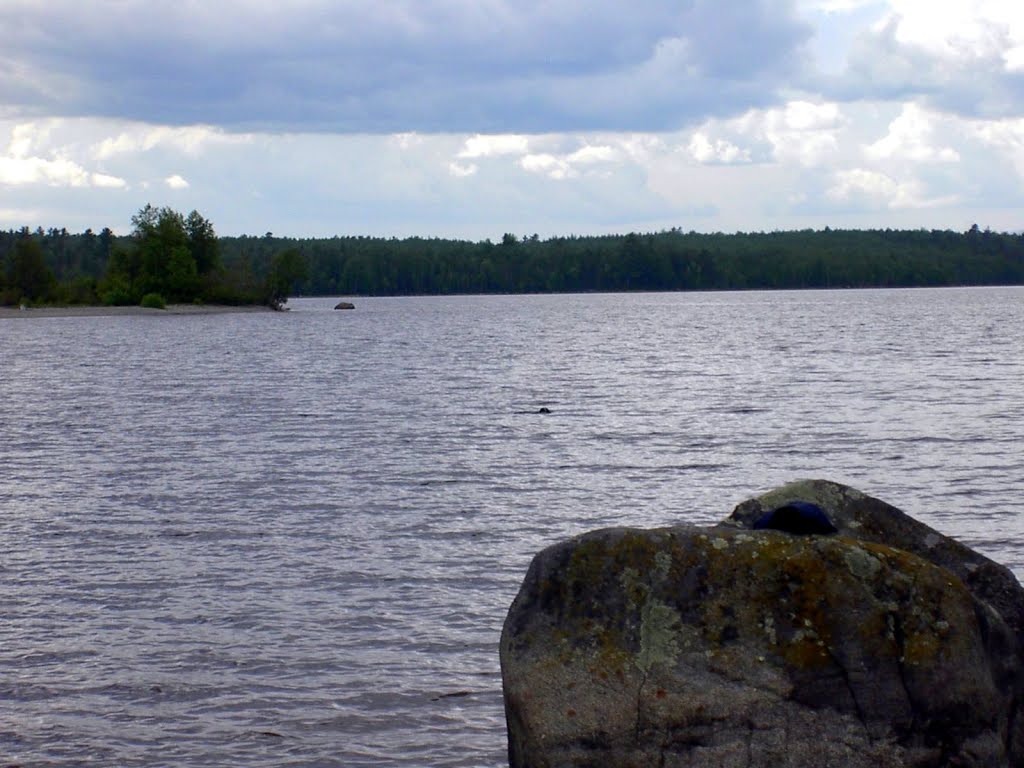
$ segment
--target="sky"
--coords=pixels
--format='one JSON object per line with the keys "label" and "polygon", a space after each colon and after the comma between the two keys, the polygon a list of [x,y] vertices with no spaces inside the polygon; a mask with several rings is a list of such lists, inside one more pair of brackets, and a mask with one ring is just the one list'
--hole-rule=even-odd
{"label": "sky", "polygon": [[1024,230],[1024,4],[1017,0],[224,0],[0,0],[0,228],[131,229],[130,217],[147,203],[203,213],[221,235],[440,237],[500,240],[503,234],[554,236],[657,231],[744,232],[833,227]]}

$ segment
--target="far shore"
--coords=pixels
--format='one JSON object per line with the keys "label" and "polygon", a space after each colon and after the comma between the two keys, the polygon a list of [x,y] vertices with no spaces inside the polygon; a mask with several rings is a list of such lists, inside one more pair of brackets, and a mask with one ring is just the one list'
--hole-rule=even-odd
{"label": "far shore", "polygon": [[63,318],[105,316],[188,315],[268,312],[276,311],[265,305],[242,305],[172,304],[163,309],[157,309],[138,306],[96,306],[30,307],[23,309],[16,307],[0,307],[0,319],[9,318]]}

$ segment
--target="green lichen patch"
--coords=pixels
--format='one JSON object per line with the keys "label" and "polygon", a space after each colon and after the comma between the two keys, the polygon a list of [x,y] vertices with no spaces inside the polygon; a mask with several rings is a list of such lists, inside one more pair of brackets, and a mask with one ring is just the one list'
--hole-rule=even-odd
{"label": "green lichen patch", "polygon": [[669,606],[650,598],[642,608],[640,627],[640,649],[636,659],[636,666],[646,674],[655,664],[668,665],[674,663],[679,653],[679,647],[676,639],[681,623],[678,613]]}
{"label": "green lichen patch", "polygon": [[667,529],[648,531],[622,529],[578,540],[560,576],[547,587],[559,594],[551,606],[568,638],[561,645],[560,658],[568,664],[584,663],[598,675],[612,675],[631,670],[647,674],[657,667],[677,665],[682,654],[701,647],[711,654],[739,654],[738,658],[760,658],[793,670],[809,672],[845,662],[873,668],[881,663],[925,665],[944,659],[957,644],[959,616],[947,614],[968,597],[964,586],[951,574],[903,550],[842,536],[798,537],[775,531]]}
{"label": "green lichen patch", "polygon": [[843,555],[846,565],[852,575],[859,579],[867,581],[873,580],[882,569],[882,565],[877,558],[859,547],[852,545]]}

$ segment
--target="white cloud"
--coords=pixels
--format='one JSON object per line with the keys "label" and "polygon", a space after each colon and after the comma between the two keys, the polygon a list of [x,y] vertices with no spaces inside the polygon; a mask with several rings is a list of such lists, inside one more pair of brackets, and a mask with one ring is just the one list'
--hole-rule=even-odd
{"label": "white cloud", "polygon": [[93,186],[104,188],[119,189],[123,189],[127,187],[127,183],[124,179],[106,174],[100,173],[91,173],[91,179]]}
{"label": "white cloud", "polygon": [[11,185],[47,184],[51,186],[85,186],[89,179],[88,172],[79,165],[64,158],[50,159],[34,157],[0,157],[0,184]]}
{"label": "white cloud", "polygon": [[[765,230],[807,226],[969,226],[972,220],[995,227],[1021,226],[1010,218],[1024,206],[1024,121],[963,120],[915,102],[847,104],[796,98],[789,103],[672,132],[351,135],[251,133],[243,142],[213,140],[196,152],[194,143],[170,140],[151,144],[118,142],[119,136],[188,136],[202,133],[104,120],[63,120],[0,124],[0,210],[42,210],[45,220],[0,220],[0,226],[33,225],[125,229],[131,214],[147,202],[200,210],[225,234],[274,232],[298,236],[352,234],[495,237],[506,231],[570,234],[652,230],[674,226],[714,231]],[[108,139],[122,149],[98,160],[94,151]]]}
{"label": "white cloud", "polygon": [[787,103],[782,110],[771,110],[767,113],[772,120],[788,130],[796,132],[806,132],[820,130],[832,130],[841,125],[842,119],[839,107],[836,103],[815,103],[804,100],[795,100]]}
{"label": "white cloud", "polygon": [[1024,44],[1008,49],[1003,53],[1003,57],[1007,71],[1016,74],[1024,73]]}
{"label": "white cloud", "polygon": [[0,185],[8,185],[12,186],[41,184],[53,187],[80,187],[125,188],[127,184],[124,179],[100,173],[91,173],[77,163],[65,157],[46,158],[32,157],[0,157]]}
{"label": "white cloud", "polygon": [[477,173],[479,164],[460,162],[467,160],[513,161],[526,172],[558,180],[575,178],[583,174],[602,174],[606,168],[624,163],[633,151],[620,136],[590,138],[568,134],[556,134],[528,136],[503,134],[491,135],[476,134],[466,139],[449,167],[449,172],[456,176],[465,176]]}
{"label": "white cloud", "polygon": [[971,135],[984,144],[994,149],[1014,167],[1020,179],[1024,181],[1024,119],[1007,119],[998,121],[975,121],[969,125],[968,129]]}
{"label": "white cloud", "polygon": [[877,171],[859,168],[837,172],[835,185],[828,190],[829,197],[838,200],[847,200],[857,193],[865,193],[868,197],[881,202],[888,203],[901,195],[905,196],[911,191],[910,187],[904,186],[901,193],[899,183],[887,175]]}
{"label": "white cloud", "polygon": [[8,155],[13,158],[25,158],[29,156],[32,151],[32,148],[40,131],[33,123],[15,125],[11,133],[11,140],[8,149]]}
{"label": "white cloud", "polygon": [[701,163],[742,163],[754,161],[797,164],[808,168],[834,161],[840,149],[840,135],[848,124],[837,103],[825,102],[819,103],[802,100],[793,100],[777,108],[750,110],[736,119],[708,121],[692,133],[686,150],[693,159]]}
{"label": "white cloud", "polygon": [[129,183],[121,176],[98,169],[90,169],[91,159],[83,153],[77,139],[79,130],[83,128],[84,122],[58,119],[9,124],[10,138],[5,153],[0,155],[0,185],[27,187],[35,185],[50,188],[81,188],[126,189]]}
{"label": "white cloud", "polygon": [[724,139],[716,139],[712,141],[704,132],[696,131],[693,136],[687,148],[690,154],[699,163],[726,163],[747,162],[751,159],[749,150],[743,149]]}
{"label": "white cloud", "polygon": [[978,59],[998,60],[1008,48],[1024,41],[1024,10],[1019,2],[1003,0],[904,0],[891,0],[892,13],[877,25],[878,30],[891,25],[897,41],[920,49],[940,58],[958,61]]}
{"label": "white cloud", "polygon": [[781,162],[795,162],[807,167],[820,165],[831,159],[838,149],[838,133],[843,128],[844,122],[838,105],[834,103],[816,103],[798,100],[789,102],[783,107],[752,114],[747,118],[752,127],[752,134],[763,138],[771,144],[774,160]]}
{"label": "white cloud", "polygon": [[607,144],[597,145],[592,145],[588,144],[571,153],[567,158],[568,163],[576,165],[593,165],[614,162],[620,159],[622,153],[613,147]]}
{"label": "white cloud", "polygon": [[449,174],[452,176],[459,178],[466,178],[474,175],[479,171],[479,166],[473,163],[465,164],[453,161],[448,164]]}
{"label": "white cloud", "polygon": [[489,135],[477,134],[466,139],[463,148],[458,154],[459,158],[468,159],[512,155],[523,155],[528,153],[530,144],[528,136],[507,134]]}
{"label": "white cloud", "polygon": [[933,140],[936,126],[942,118],[934,112],[927,111],[914,104],[905,104],[900,115],[889,124],[888,132],[886,136],[867,147],[866,152],[869,157],[876,160],[907,160],[919,163],[952,163],[960,160],[960,155],[956,150],[948,146],[937,146]]}
{"label": "white cloud", "polygon": [[1021,115],[1024,105],[1020,98],[1021,50],[1024,45],[1024,5],[1016,0],[889,0],[887,11],[856,36],[844,75],[822,84],[849,99],[880,99],[926,103],[950,114],[995,117]]}
{"label": "white cloud", "polygon": [[91,155],[98,160],[106,160],[120,155],[146,152],[159,148],[167,148],[187,155],[196,156],[209,147],[230,144],[247,144],[253,139],[250,134],[229,134],[218,128],[203,125],[179,127],[171,126],[155,126],[133,123],[123,128],[116,136],[105,138],[93,146]]}
{"label": "white cloud", "polygon": [[831,199],[839,201],[864,200],[868,205],[898,209],[909,209],[932,208],[952,205],[958,200],[956,195],[935,196],[929,197],[923,184],[918,179],[908,179],[900,180],[880,171],[863,168],[856,168],[836,172],[835,183],[826,193]]}
{"label": "white cloud", "polygon": [[403,133],[394,134],[392,138],[395,144],[401,149],[406,150],[421,146],[424,142],[424,138],[420,135],[414,132],[405,132]]}
{"label": "white cloud", "polygon": [[568,161],[548,153],[525,155],[519,162],[522,168],[528,172],[542,174],[554,179],[559,180],[575,177],[577,174]]}
{"label": "white cloud", "polygon": [[665,155],[669,150],[665,139],[656,134],[633,133],[620,136],[621,147],[628,157],[634,162],[641,165],[647,165],[652,159]]}

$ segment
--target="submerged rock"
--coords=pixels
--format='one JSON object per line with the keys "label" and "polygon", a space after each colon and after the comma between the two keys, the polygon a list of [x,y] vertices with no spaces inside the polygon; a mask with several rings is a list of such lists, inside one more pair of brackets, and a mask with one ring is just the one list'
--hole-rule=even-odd
{"label": "submerged rock", "polygon": [[[652,530],[614,529],[593,532],[548,548],[536,556],[506,620],[500,643],[511,768],[546,766],[919,766],[1024,766],[1018,706],[1021,699],[1020,632],[1024,593],[1011,572],[878,500],[834,483],[812,481],[783,488],[740,505],[728,520],[713,528],[682,526]],[[838,534],[802,535],[752,526],[769,512],[795,502],[817,505]]]}

